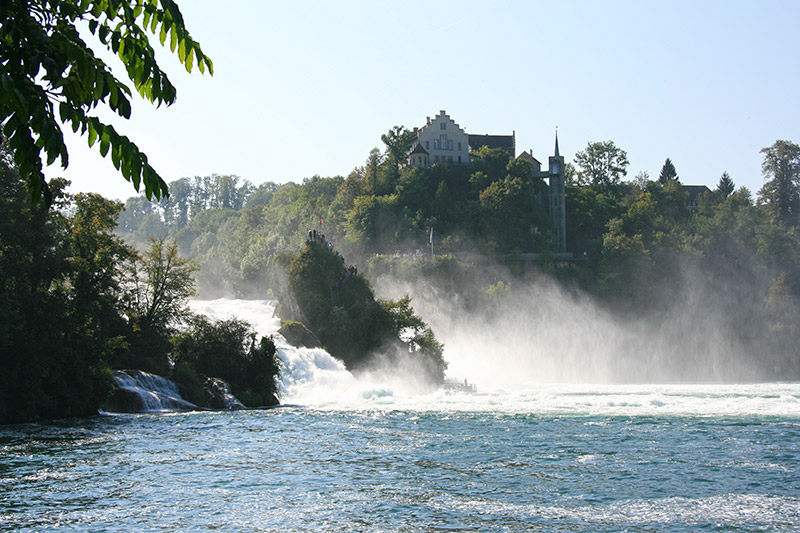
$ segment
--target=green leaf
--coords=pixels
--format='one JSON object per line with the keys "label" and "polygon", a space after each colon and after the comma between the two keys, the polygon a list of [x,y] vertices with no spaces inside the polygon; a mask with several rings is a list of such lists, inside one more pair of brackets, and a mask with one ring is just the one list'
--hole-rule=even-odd
{"label": "green leaf", "polygon": [[120,170],[120,150],[119,145],[115,143],[111,150],[112,160],[113,166],[114,164],[115,169]]}
{"label": "green leaf", "polygon": [[89,147],[92,147],[95,143],[98,137],[97,132],[93,124],[89,122],[88,131],[88,143]]}
{"label": "green leaf", "polygon": [[186,53],[185,63],[186,71],[189,73],[191,73],[193,67],[194,51],[194,47],[189,47],[187,55]]}
{"label": "green leaf", "polygon": [[107,131],[106,132],[104,128],[100,137],[100,152],[103,157],[107,155],[110,145],[110,137]]}
{"label": "green leaf", "polygon": [[119,95],[117,90],[116,90],[111,89],[109,93],[109,100],[110,106],[113,110],[117,111],[118,109],[118,101],[119,103],[118,97]]}
{"label": "green leaf", "polygon": [[[151,33],[155,34],[156,32],[156,28],[158,27],[158,23],[159,21],[157,16],[157,12],[155,12],[152,17],[151,24]],[[161,44],[163,45],[163,40],[162,38]]]}
{"label": "green leaf", "polygon": [[99,76],[95,79],[95,83],[93,93],[93,101],[96,102],[100,100],[104,95],[104,76]]}
{"label": "green leaf", "polygon": [[120,89],[119,93],[120,93],[118,97],[119,101],[118,114],[124,118],[129,119],[131,115],[131,105],[128,99]]}

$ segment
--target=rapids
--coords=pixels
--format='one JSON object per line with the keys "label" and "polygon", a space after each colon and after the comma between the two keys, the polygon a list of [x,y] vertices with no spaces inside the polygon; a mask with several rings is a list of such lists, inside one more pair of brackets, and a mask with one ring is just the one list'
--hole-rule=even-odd
{"label": "rapids", "polygon": [[[283,406],[270,410],[150,412],[0,427],[0,531],[454,531],[800,531],[800,383],[693,384],[562,384],[522,380],[514,367],[504,368],[507,378],[482,381],[481,373],[449,376],[460,381],[467,377],[478,386],[476,394],[421,389],[388,371],[353,376],[323,350],[296,349],[279,336],[274,301],[193,301],[192,308],[218,319],[235,315],[252,323],[260,334],[274,336],[283,370],[280,384]],[[461,354],[446,350],[445,358],[456,362]],[[492,365],[492,346],[487,346],[486,365]]]}

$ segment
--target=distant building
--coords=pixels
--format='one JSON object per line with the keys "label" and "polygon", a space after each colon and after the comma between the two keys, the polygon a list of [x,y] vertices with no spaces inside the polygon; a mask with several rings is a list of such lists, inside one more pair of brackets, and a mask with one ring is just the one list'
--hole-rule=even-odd
{"label": "distant building", "polygon": [[554,235],[554,242],[557,252],[566,252],[566,218],[565,195],[565,186],[566,178],[564,157],[560,155],[557,133],[556,132],[554,154],[548,158],[548,172],[550,195],[550,210],[549,208]]}
{"label": "distant building", "polygon": [[507,152],[511,159],[518,158],[531,163],[532,177],[547,180],[549,184],[549,191],[546,208],[550,215],[553,231],[553,241],[557,252],[566,252],[565,165],[564,157],[559,154],[558,138],[556,134],[554,155],[548,158],[548,169],[543,171],[540,163],[533,155],[532,150],[516,156],[516,139],[514,131],[509,135],[469,134],[447,114],[444,109],[432,119],[427,116],[425,125],[421,128],[414,128],[415,140],[409,153],[407,162],[410,167],[426,168],[437,163],[466,164],[470,162],[470,154],[484,146],[492,149],[499,148]]}
{"label": "distant building", "polygon": [[713,192],[705,185],[681,185],[682,189],[688,196],[686,205],[688,210],[693,213],[697,212],[700,209],[698,201],[702,194]]}
{"label": "distant building", "polygon": [[413,130],[416,135],[414,146],[409,156],[409,165],[413,167],[420,167],[424,168],[437,163],[445,163],[464,164],[469,162],[469,135],[442,110],[433,120],[427,117],[425,126]]}
{"label": "distant building", "polygon": [[541,172],[541,164],[533,155],[533,151],[532,150],[528,151],[524,151],[516,158],[527,161],[531,164],[533,174],[537,174]]}
{"label": "distant building", "polygon": [[546,209],[550,215],[550,219],[553,230],[553,241],[556,251],[560,253],[566,252],[566,205],[565,201],[566,169],[564,157],[560,155],[558,138],[556,133],[554,152],[553,156],[548,157],[548,169],[543,171],[540,162],[534,157],[532,150],[523,152],[516,158],[530,162],[532,171],[532,177],[548,181],[549,187]]}
{"label": "distant building", "polygon": [[425,126],[413,130],[416,136],[412,151],[409,153],[408,166],[425,168],[437,163],[465,164],[470,162],[470,153],[484,146],[491,148],[500,148],[506,151],[512,159],[515,155],[515,134],[505,135],[469,134],[449,117],[443,109],[439,114],[432,119],[427,116]]}
{"label": "distant building", "polygon": [[470,151],[475,151],[484,146],[490,149],[500,148],[507,152],[511,159],[515,158],[515,132],[512,131],[512,135],[491,135],[485,134],[481,135],[477,134],[469,134],[469,145]]}

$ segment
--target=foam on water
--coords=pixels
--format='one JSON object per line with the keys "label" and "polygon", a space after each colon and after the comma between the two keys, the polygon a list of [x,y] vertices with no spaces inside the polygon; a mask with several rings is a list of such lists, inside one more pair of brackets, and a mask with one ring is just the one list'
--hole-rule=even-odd
{"label": "foam on water", "polygon": [[[633,385],[538,383],[520,383],[515,380],[520,374],[513,368],[504,368],[503,373],[508,379],[498,381],[492,358],[492,346],[485,347],[487,374],[490,367],[493,378],[490,387],[480,382],[481,371],[469,377],[478,387],[478,394],[443,391],[421,391],[410,377],[374,373],[355,376],[346,370],[343,364],[322,349],[299,348],[291,346],[279,332],[280,319],[275,316],[276,300],[257,300],[218,299],[211,301],[192,301],[190,305],[193,311],[218,319],[240,318],[251,324],[260,336],[273,336],[281,363],[280,394],[282,403],[308,406],[324,409],[359,410],[387,410],[522,413],[545,415],[672,416],[764,416],[791,417],[800,416],[800,383],[719,384],[637,384]],[[445,347],[445,359],[458,369],[458,354]]]}

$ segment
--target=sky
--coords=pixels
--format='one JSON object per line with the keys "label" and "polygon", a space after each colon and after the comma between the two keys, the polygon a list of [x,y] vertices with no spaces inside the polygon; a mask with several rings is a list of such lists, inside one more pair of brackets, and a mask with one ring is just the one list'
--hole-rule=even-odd
{"label": "sky", "polygon": [[[516,134],[517,153],[530,149],[543,164],[553,151],[556,128],[561,154],[569,161],[590,142],[610,140],[629,154],[628,180],[643,171],[656,179],[666,158],[672,159],[682,183],[715,186],[725,170],[737,184],[757,193],[763,183],[760,150],[781,138],[800,144],[800,2],[794,1],[502,1],[338,1],[178,0],[188,29],[214,63],[214,75],[187,74],[176,58],[156,43],[159,63],[179,90],[176,104],[157,109],[135,95],[131,120],[100,114],[147,153],[150,162],[167,182],[184,177],[234,174],[257,185],[266,181],[299,183],[310,176],[345,176],[365,162],[371,148],[385,149],[379,137],[397,124],[412,129],[444,110],[468,133]],[[72,181],[72,192],[94,192],[123,201],[137,192],[85,138],[68,132],[70,163],[66,171],[57,163],[46,170],[48,177],[62,176]],[[124,78],[122,66],[110,60],[112,70]]]}

